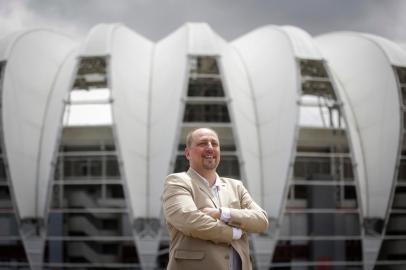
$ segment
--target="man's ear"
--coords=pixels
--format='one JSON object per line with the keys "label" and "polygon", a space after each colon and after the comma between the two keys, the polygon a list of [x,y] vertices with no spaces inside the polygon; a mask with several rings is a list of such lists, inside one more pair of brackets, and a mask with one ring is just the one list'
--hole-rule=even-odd
{"label": "man's ear", "polygon": [[190,153],[189,154],[190,150],[189,152],[189,148],[186,147],[184,151],[184,154],[187,160],[190,160]]}

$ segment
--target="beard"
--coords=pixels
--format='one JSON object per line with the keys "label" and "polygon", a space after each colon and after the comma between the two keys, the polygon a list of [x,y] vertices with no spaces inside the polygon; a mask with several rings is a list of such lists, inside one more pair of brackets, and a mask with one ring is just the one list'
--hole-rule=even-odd
{"label": "beard", "polygon": [[212,170],[216,169],[219,163],[219,160],[217,159],[212,159],[210,160],[203,160],[203,168],[207,170]]}

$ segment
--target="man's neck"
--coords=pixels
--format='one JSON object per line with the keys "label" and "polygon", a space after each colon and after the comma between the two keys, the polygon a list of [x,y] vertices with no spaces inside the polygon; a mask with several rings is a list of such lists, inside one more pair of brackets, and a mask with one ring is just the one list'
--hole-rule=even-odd
{"label": "man's neck", "polygon": [[210,187],[216,182],[216,172],[211,170],[209,171],[198,171],[194,169],[195,171],[196,172],[207,181]]}
{"label": "man's neck", "polygon": [[214,173],[207,175],[202,175],[208,182],[210,187],[213,186],[216,181],[216,174]]}

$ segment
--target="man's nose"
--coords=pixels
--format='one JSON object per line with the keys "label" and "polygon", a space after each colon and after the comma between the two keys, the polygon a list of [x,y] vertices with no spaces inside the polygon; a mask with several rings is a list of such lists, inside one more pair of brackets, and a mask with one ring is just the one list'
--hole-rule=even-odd
{"label": "man's nose", "polygon": [[211,142],[208,142],[206,146],[208,149],[213,149],[213,146]]}

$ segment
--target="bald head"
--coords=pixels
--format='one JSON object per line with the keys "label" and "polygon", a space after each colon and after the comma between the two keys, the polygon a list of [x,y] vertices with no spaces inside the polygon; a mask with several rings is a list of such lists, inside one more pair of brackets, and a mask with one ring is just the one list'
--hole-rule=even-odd
{"label": "bald head", "polygon": [[197,128],[195,129],[194,129],[189,132],[188,133],[186,137],[186,147],[189,148],[192,146],[193,142],[194,135],[195,133],[204,132],[213,132],[218,139],[218,135],[216,131],[212,129],[208,128]]}

